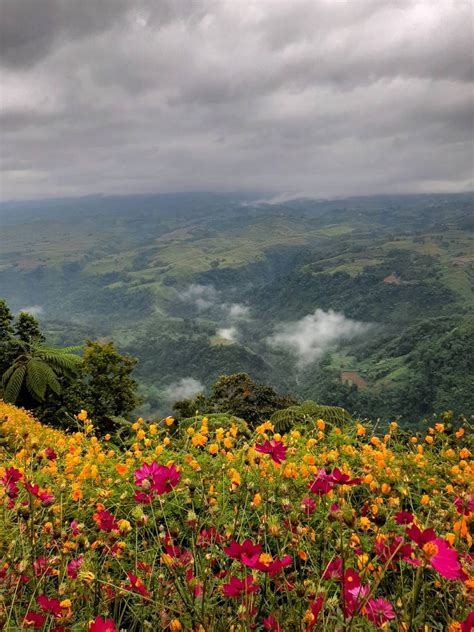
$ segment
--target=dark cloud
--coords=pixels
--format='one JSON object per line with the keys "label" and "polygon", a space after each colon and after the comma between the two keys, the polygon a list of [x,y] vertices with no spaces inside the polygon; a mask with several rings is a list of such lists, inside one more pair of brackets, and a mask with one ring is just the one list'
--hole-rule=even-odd
{"label": "dark cloud", "polygon": [[389,191],[454,190],[473,187],[473,106],[472,5],[470,0],[359,0],[347,3],[324,0],[159,0],[0,0],[1,114],[2,195],[7,198],[91,193],[211,189],[261,189],[327,195]]}

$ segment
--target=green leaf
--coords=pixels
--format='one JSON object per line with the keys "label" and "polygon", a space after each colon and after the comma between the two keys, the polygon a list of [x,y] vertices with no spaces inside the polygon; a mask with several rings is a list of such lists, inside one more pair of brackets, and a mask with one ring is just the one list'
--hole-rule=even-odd
{"label": "green leaf", "polygon": [[30,393],[35,399],[44,400],[47,384],[46,369],[49,369],[48,365],[43,361],[38,359],[32,358],[27,362],[27,372],[26,385]]}
{"label": "green leaf", "polygon": [[22,365],[16,367],[5,386],[4,391],[4,400],[9,403],[15,403],[20,393],[22,387],[26,372],[26,366],[22,364]]}

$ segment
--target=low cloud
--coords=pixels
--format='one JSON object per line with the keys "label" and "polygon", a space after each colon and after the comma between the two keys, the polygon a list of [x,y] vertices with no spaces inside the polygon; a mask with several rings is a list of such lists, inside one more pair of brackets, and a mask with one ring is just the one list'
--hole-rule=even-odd
{"label": "low cloud", "polygon": [[348,319],[342,314],[331,310],[327,312],[317,308],[313,314],[309,314],[298,321],[283,323],[277,326],[275,334],[268,340],[272,346],[289,348],[297,357],[299,367],[302,368],[319,359],[328,350],[336,347],[343,342],[364,334],[368,332],[371,326],[370,324]]}
{"label": "low cloud", "polygon": [[44,314],[44,309],[42,306],[38,305],[34,305],[32,306],[24,307],[19,310],[19,312],[26,312],[35,317],[36,317],[40,316]]}
{"label": "low cloud", "polygon": [[196,307],[201,311],[209,308],[217,302],[217,292],[213,285],[191,284],[185,291],[180,294],[181,299],[186,302],[195,304]]}
{"label": "low cloud", "polygon": [[238,338],[238,331],[236,327],[234,326],[230,326],[232,327],[226,327],[218,329],[217,334],[220,337],[231,342],[237,342]]}
{"label": "low cloud", "polygon": [[230,304],[226,304],[222,305],[222,309],[226,311],[230,319],[235,320],[246,320],[249,318],[250,308],[244,304],[238,303],[234,303]]}
{"label": "low cloud", "polygon": [[190,398],[203,391],[205,387],[200,381],[190,377],[184,377],[170,384],[166,389],[165,394],[168,401],[173,402],[178,400]]}

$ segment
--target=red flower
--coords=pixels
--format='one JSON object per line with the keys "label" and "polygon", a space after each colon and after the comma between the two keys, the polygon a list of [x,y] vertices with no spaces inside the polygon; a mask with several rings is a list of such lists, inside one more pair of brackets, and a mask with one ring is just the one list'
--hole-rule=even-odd
{"label": "red flower", "polygon": [[256,444],[255,449],[258,453],[269,454],[274,462],[278,464],[282,463],[285,460],[287,448],[282,443],[273,439],[270,441],[266,441],[262,444]]}
{"label": "red flower", "polygon": [[114,517],[110,512],[106,511],[99,511],[92,516],[94,520],[100,529],[109,533],[112,531],[118,531],[119,527]]}
{"label": "red flower", "polygon": [[44,450],[45,457],[49,460],[55,460],[57,459],[57,455],[53,448],[49,447]]}
{"label": "red flower", "polygon": [[404,511],[400,511],[395,514],[395,519],[396,523],[400,525],[411,524],[414,522],[414,516],[412,513]]}
{"label": "red flower", "polygon": [[252,575],[247,575],[243,581],[234,576],[231,577],[229,583],[223,585],[223,592],[226,597],[239,597],[243,594],[248,594],[257,592],[259,588],[258,584],[255,584]]}
{"label": "red flower", "polygon": [[49,599],[46,595],[42,595],[37,597],[37,602],[43,612],[51,614],[55,617],[61,617],[61,610],[60,603],[58,599]]}
{"label": "red flower", "polygon": [[[5,469],[5,474],[0,480],[6,489],[6,494],[12,502],[17,497],[19,492],[18,487],[16,484],[22,477],[22,475],[20,471],[13,467],[10,467]],[[12,508],[13,502],[8,505]]]}
{"label": "red flower", "polygon": [[231,558],[241,561],[247,567],[254,568],[262,549],[261,545],[259,544],[254,545],[250,539],[246,539],[241,545],[237,541],[232,541],[229,546],[224,548],[224,552]]}
{"label": "red flower", "polygon": [[135,592],[141,595],[146,598],[150,597],[150,594],[145,587],[142,581],[138,577],[134,575],[129,571],[127,571],[127,575],[130,583],[123,588],[128,591]]}
{"label": "red flower", "polygon": [[320,593],[315,600],[309,604],[310,611],[311,609],[312,619],[306,629],[306,632],[310,632],[313,628],[316,623],[317,619],[322,608],[324,603],[324,594]]}
{"label": "red flower", "polygon": [[335,484],[348,485],[354,485],[362,483],[362,478],[358,477],[359,478],[350,479],[349,475],[343,472],[336,467],[331,474],[332,479]]}
{"label": "red flower", "polygon": [[105,619],[98,615],[95,620],[89,624],[89,632],[118,632],[112,619]]}
{"label": "red flower", "polygon": [[358,478],[350,479],[349,475],[336,468],[332,472],[328,473],[321,467],[316,474],[314,479],[309,488],[310,492],[321,496],[327,494],[337,485],[355,485],[361,483],[362,479]]}
{"label": "red flower", "polygon": [[23,627],[32,627],[35,629],[41,629],[46,621],[46,616],[38,612],[28,611],[25,616],[23,620]]}
{"label": "red flower", "polygon": [[395,615],[392,604],[383,598],[376,599],[370,599],[365,606],[365,613],[368,619],[378,627],[382,627],[386,622],[394,619]]}

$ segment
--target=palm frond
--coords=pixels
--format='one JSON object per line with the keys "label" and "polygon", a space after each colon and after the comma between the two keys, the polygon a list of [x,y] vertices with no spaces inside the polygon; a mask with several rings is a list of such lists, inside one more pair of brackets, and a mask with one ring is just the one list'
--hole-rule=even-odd
{"label": "palm frond", "polygon": [[35,358],[31,358],[26,365],[27,370],[26,377],[26,386],[31,395],[36,399],[43,401],[45,395],[47,384],[47,373],[46,369],[49,369],[48,365],[43,361]]}

